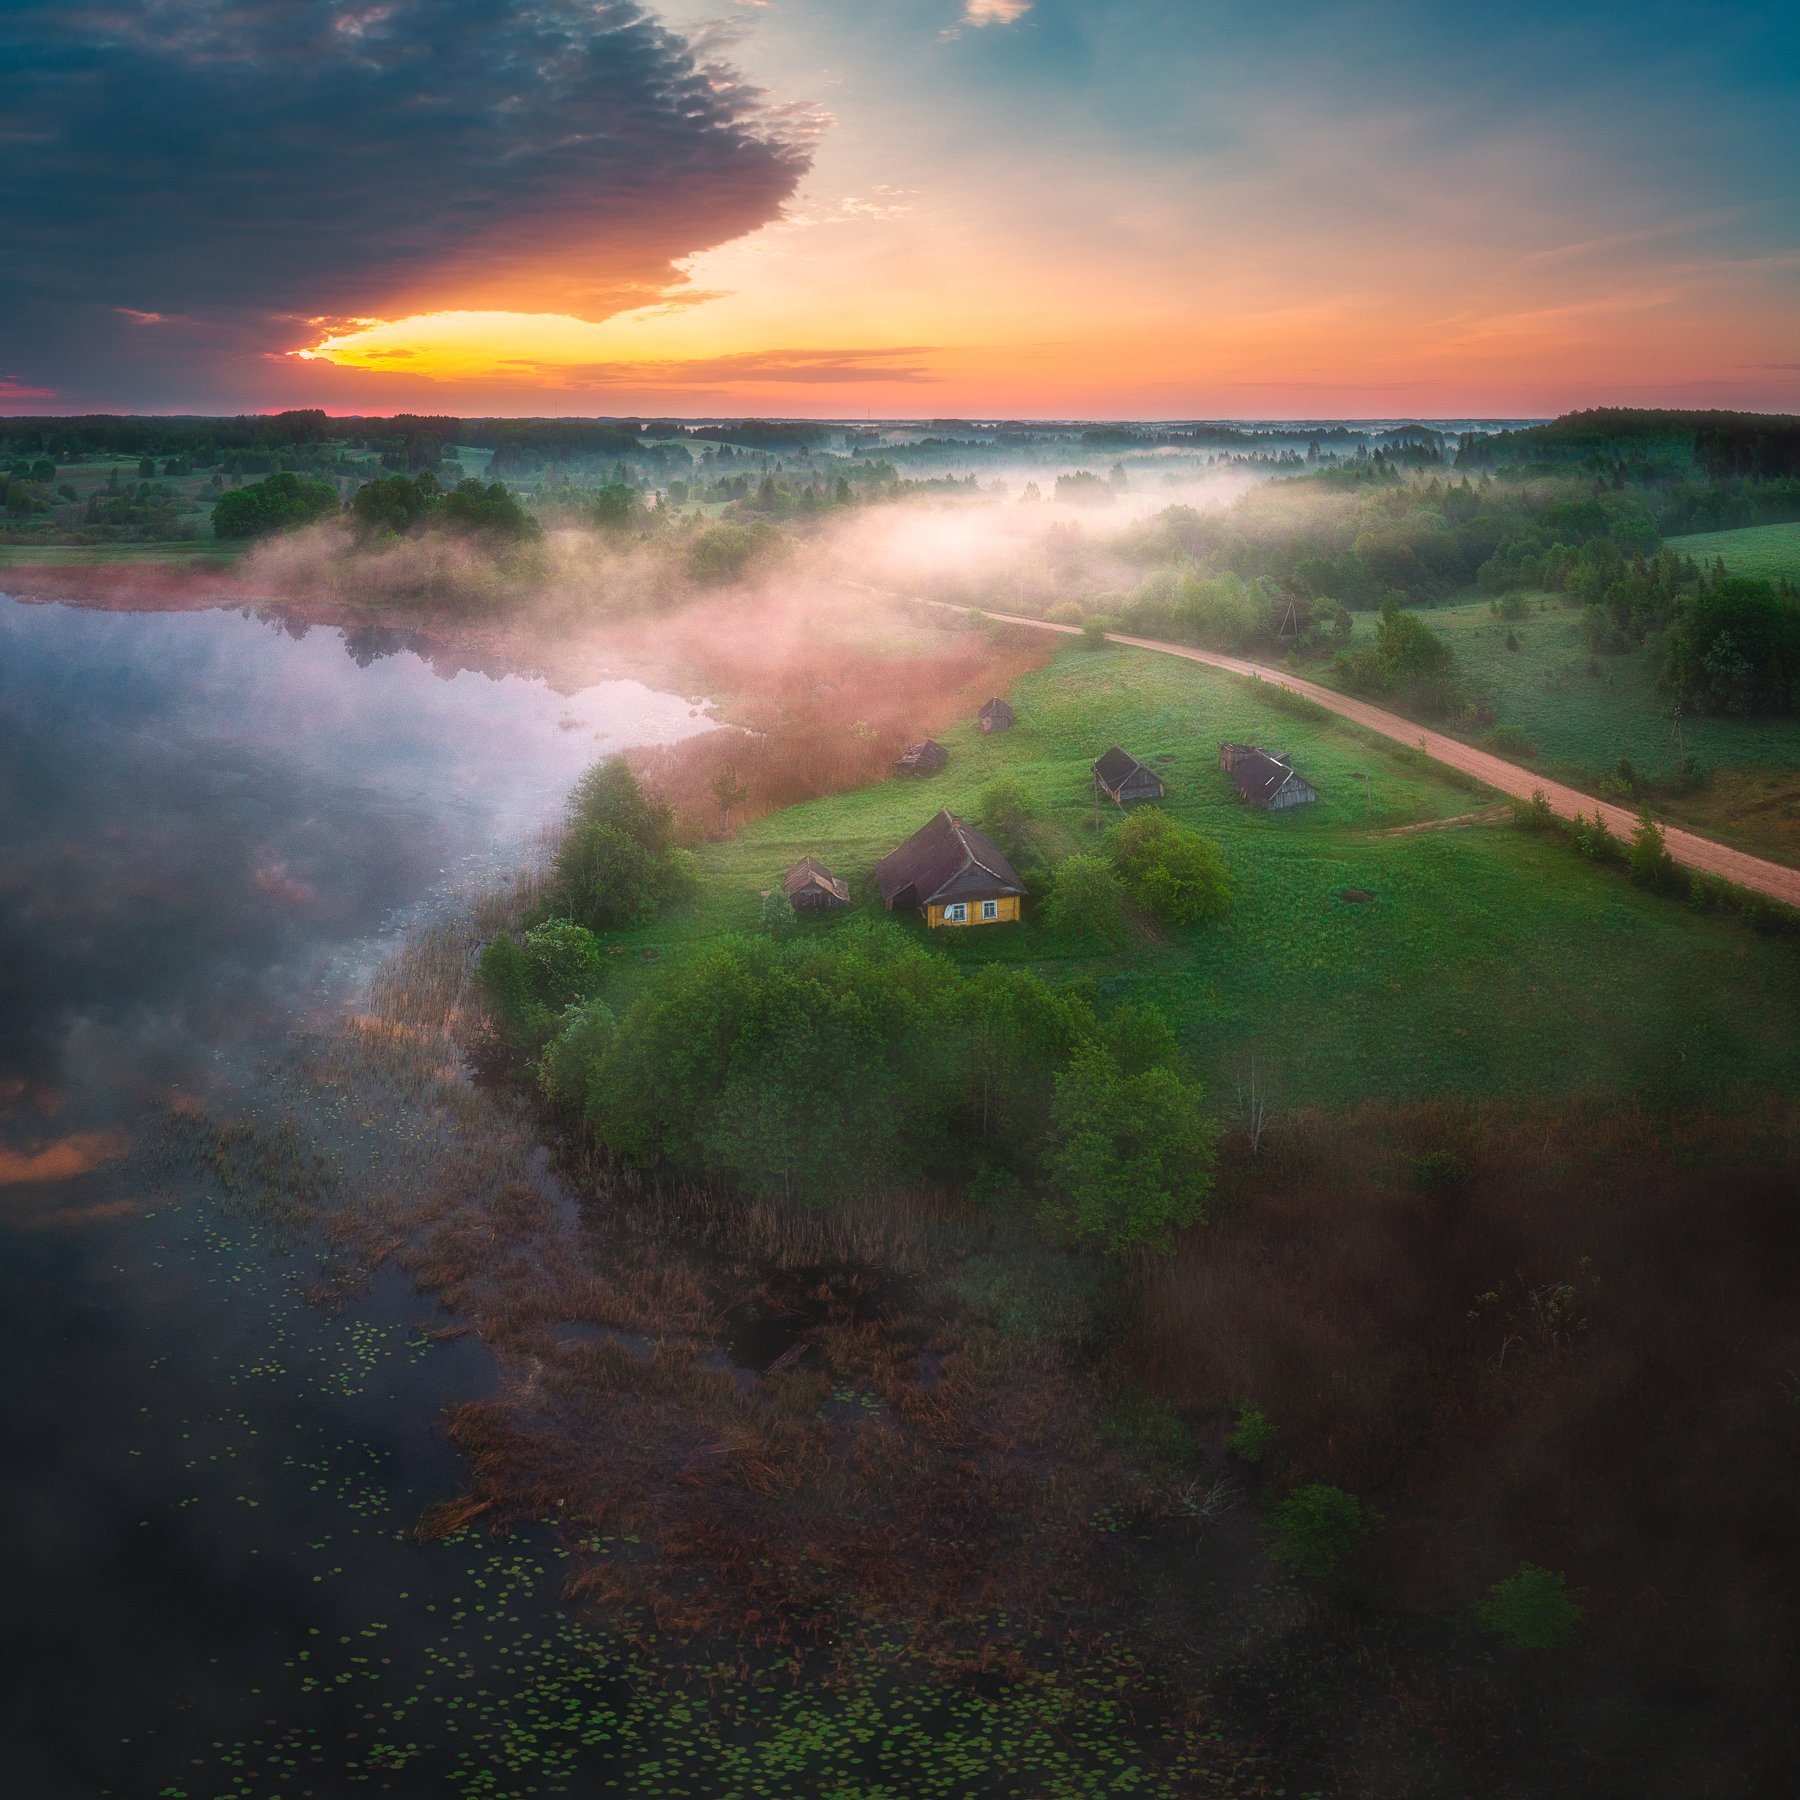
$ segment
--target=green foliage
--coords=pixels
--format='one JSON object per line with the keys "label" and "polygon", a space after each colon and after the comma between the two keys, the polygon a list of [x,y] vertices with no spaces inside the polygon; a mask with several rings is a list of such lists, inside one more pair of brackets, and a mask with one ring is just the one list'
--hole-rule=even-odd
{"label": "green foliage", "polygon": [[791,936],[797,927],[798,917],[794,906],[784,887],[777,886],[764,896],[761,909],[761,922],[763,930],[771,937],[780,940]]}
{"label": "green foliage", "polygon": [[572,1113],[584,1112],[588,1099],[588,1085],[596,1069],[601,1066],[616,1034],[616,1021],[613,1012],[599,999],[590,999],[568,1009],[557,1024],[556,1032],[536,1065],[540,1089],[553,1106]]}
{"label": "green foliage", "polygon": [[1111,859],[1135,905],[1167,925],[1189,926],[1225,913],[1235,889],[1218,844],[1161,812],[1142,808],[1132,814],[1113,832],[1108,846]]}
{"label": "green foliage", "polygon": [[706,526],[696,534],[688,550],[689,567],[694,579],[704,585],[726,585],[741,579],[747,574],[757,557],[779,539],[773,528],[766,525],[747,527],[726,520]]}
{"label": "green foliage", "polygon": [[1261,1408],[1249,1402],[1242,1402],[1237,1409],[1232,1430],[1224,1440],[1226,1450],[1243,1461],[1253,1464],[1261,1463],[1270,1452],[1277,1431]]}
{"label": "green foliage", "polygon": [[646,923],[692,887],[688,859],[672,845],[673,815],[667,805],[647,799],[625,760],[612,757],[594,765],[580,779],[570,798],[567,827],[553,864],[553,902],[572,919],[595,930]]}
{"label": "green foliage", "polygon": [[1768,582],[1746,577],[1722,576],[1705,585],[1685,600],[1664,637],[1663,688],[1680,701],[1708,712],[1740,716],[1792,712],[1800,700],[1800,604]]}
{"label": "green foliage", "polygon": [[638,518],[640,503],[638,489],[626,483],[616,482],[604,485],[595,492],[590,509],[593,523],[603,531],[621,531],[630,527]]}
{"label": "green foliage", "polygon": [[711,780],[710,789],[722,816],[726,818],[749,797],[749,790],[738,775],[734,767],[728,765]]}
{"label": "green foliage", "polygon": [[1639,815],[1627,852],[1627,864],[1632,881],[1641,887],[1657,892],[1673,892],[1680,886],[1680,871],[1668,849],[1663,831],[1647,812]]}
{"label": "green foliage", "polygon": [[1057,1080],[1051,1114],[1051,1145],[1045,1160],[1048,1183],[1040,1214],[1054,1232],[1084,1246],[1115,1254],[1132,1249],[1165,1249],[1177,1231],[1200,1220],[1211,1187],[1216,1131],[1202,1115],[1202,1091],[1167,1067],[1129,1076],[1111,1046],[1096,1044],[1079,1048]]}
{"label": "green foliage", "polygon": [[552,1013],[535,991],[531,964],[515,937],[502,931],[484,947],[477,961],[476,986],[504,1040],[516,1048],[536,1050],[552,1028]]}
{"label": "green foliage", "polygon": [[976,808],[975,821],[983,831],[992,836],[1010,858],[1024,850],[1035,808],[1028,790],[1016,779],[1006,778],[991,785],[983,792]]}
{"label": "green foliage", "polygon": [[1272,1509],[1268,1517],[1270,1555],[1303,1576],[1318,1579],[1330,1578],[1367,1545],[1382,1522],[1381,1515],[1371,1506],[1334,1485],[1314,1484],[1297,1488]]}
{"label": "green foliage", "polygon": [[1095,616],[1086,620],[1082,627],[1081,640],[1084,648],[1091,651],[1103,650],[1107,644],[1107,634],[1111,626],[1110,620],[1100,616]]}
{"label": "green foliage", "polygon": [[1192,1432],[1169,1406],[1138,1396],[1128,1396],[1115,1403],[1102,1424],[1103,1435],[1122,1450],[1133,1462],[1160,1476],[1176,1475],[1191,1468],[1197,1459],[1197,1446]]}
{"label": "green foliage", "polygon": [[1108,861],[1099,855],[1078,853],[1065,858],[1056,868],[1052,889],[1042,909],[1042,919],[1049,929],[1083,941],[1098,943],[1118,942],[1123,934],[1122,908],[1124,900],[1124,886]]}
{"label": "green foliage", "polygon": [[501,542],[519,542],[538,536],[541,528],[502,484],[463,480],[446,494],[428,469],[414,477],[398,474],[370,481],[358,490],[349,508],[360,533],[366,537],[407,534],[420,529],[440,529]]}
{"label": "green foliage", "polygon": [[1454,650],[1417,613],[1404,611],[1391,598],[1382,605],[1373,643],[1341,653],[1334,668],[1345,684],[1358,691],[1392,697],[1404,710],[1425,716],[1440,717],[1451,711],[1458,697],[1458,670]]}
{"label": "green foliage", "polygon": [[549,918],[525,934],[522,949],[533,995],[554,1013],[597,992],[604,974],[599,942],[591,931],[565,918]]}
{"label": "green foliage", "polygon": [[222,538],[256,538],[301,526],[339,512],[337,489],[322,482],[307,480],[285,471],[258,482],[224,492],[212,508],[213,535]]}
{"label": "green foliage", "polygon": [[1563,1574],[1523,1562],[1515,1574],[1491,1586],[1485,1599],[1475,1605],[1476,1616],[1485,1627],[1516,1648],[1536,1650],[1555,1649],[1571,1641],[1584,1611],[1578,1597],[1569,1587]]}

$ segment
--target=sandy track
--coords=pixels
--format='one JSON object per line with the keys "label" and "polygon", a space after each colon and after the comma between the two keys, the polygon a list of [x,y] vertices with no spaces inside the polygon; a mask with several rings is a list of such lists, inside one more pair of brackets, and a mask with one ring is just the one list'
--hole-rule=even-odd
{"label": "sandy track", "polygon": [[[1468,774],[1500,792],[1525,799],[1540,791],[1560,816],[1592,815],[1598,811],[1615,835],[1627,839],[1637,824],[1635,812],[1580,792],[1380,708],[1278,669],[1210,651],[1109,632],[1109,641],[1155,653],[1177,657],[1285,688],[1376,734],[1424,751],[1433,760]],[[1680,863],[1800,908],[1800,871],[1779,865],[1672,826],[1664,826],[1668,851]],[[1069,635],[1080,635],[1081,627],[939,602],[925,602],[1007,623]]]}

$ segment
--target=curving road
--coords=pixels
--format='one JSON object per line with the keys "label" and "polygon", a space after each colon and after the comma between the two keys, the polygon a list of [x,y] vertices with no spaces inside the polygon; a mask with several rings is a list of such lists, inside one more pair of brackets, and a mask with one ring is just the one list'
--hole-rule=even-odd
{"label": "curving road", "polygon": [[[1421,746],[1431,759],[1472,776],[1500,792],[1525,799],[1540,791],[1560,816],[1592,815],[1598,811],[1615,835],[1627,839],[1637,823],[1636,813],[1573,789],[1393,713],[1279,669],[1209,651],[1117,633],[1107,633],[1110,642],[1177,657],[1283,687],[1364,728],[1409,746]],[[1680,863],[1800,908],[1800,871],[1779,865],[1672,826],[1664,826],[1668,851]],[[1080,627],[943,602],[923,601],[928,604],[1022,626],[1069,635],[1080,635]]]}

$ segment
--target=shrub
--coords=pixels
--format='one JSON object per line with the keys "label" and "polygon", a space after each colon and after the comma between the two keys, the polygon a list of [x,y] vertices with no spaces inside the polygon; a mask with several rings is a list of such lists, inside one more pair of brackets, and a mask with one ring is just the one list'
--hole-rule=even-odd
{"label": "shrub", "polygon": [[518,941],[503,931],[485,946],[477,961],[476,986],[502,1036],[513,1046],[536,1049],[551,1029],[552,1015],[533,989],[531,966]]}
{"label": "shrub", "polygon": [[777,887],[764,896],[761,911],[762,929],[770,936],[778,940],[785,939],[795,931],[798,922],[797,913],[784,887]]}
{"label": "shrub", "polygon": [[1233,882],[1217,844],[1160,813],[1142,809],[1129,817],[1113,834],[1109,846],[1111,859],[1134,903],[1164,923],[1186,927],[1226,911],[1233,892]]}
{"label": "shrub", "polygon": [[591,931],[568,919],[552,918],[532,928],[525,936],[522,951],[533,995],[554,1013],[593,994],[600,986],[603,970],[599,942]]}
{"label": "shrub", "polygon": [[1024,848],[1034,809],[1029,792],[1019,781],[1007,777],[984,790],[976,808],[976,822],[1011,856],[1015,856]]}
{"label": "shrub", "polygon": [[215,538],[254,538],[301,526],[339,511],[339,499],[335,487],[317,481],[305,480],[291,472],[281,472],[259,482],[225,492],[214,505],[212,519]]}
{"label": "shrub", "polygon": [[1515,798],[1511,803],[1514,822],[1522,828],[1530,830],[1549,830],[1558,823],[1557,817],[1543,789],[1536,789],[1529,800]]}
{"label": "shrub", "polygon": [[1082,939],[1116,943],[1122,934],[1123,886],[1110,864],[1097,854],[1075,854],[1065,858],[1057,867],[1052,890],[1043,908],[1044,923],[1052,930]]}
{"label": "shrub", "polygon": [[554,1106],[578,1113],[585,1107],[592,1073],[610,1046],[617,1027],[611,1010],[595,998],[566,1011],[554,1036],[538,1062],[537,1073],[540,1089]]}
{"label": "shrub", "polygon": [[1111,1047],[1097,1044],[1080,1047],[1056,1082],[1051,1114],[1051,1147],[1044,1160],[1049,1184],[1040,1213],[1048,1227],[1074,1242],[1112,1255],[1132,1248],[1165,1249],[1176,1231],[1199,1220],[1211,1189],[1215,1131],[1201,1115],[1201,1091],[1167,1067],[1128,1076]]}
{"label": "shrub", "polygon": [[1271,1555],[1301,1575],[1322,1580],[1334,1574],[1367,1544],[1381,1523],[1381,1516],[1373,1507],[1333,1485],[1315,1484],[1296,1489],[1271,1511],[1268,1522]]}
{"label": "shrub", "polygon": [[1538,1650],[1558,1648],[1571,1639],[1583,1613],[1582,1605],[1562,1574],[1523,1562],[1514,1575],[1493,1585],[1474,1611],[1483,1626],[1517,1648]]}
{"label": "shrub", "polygon": [[1082,629],[1082,642],[1085,649],[1092,651],[1104,649],[1107,643],[1107,633],[1110,627],[1110,621],[1100,615],[1085,620]]}
{"label": "shrub", "polygon": [[576,785],[569,804],[569,826],[554,860],[554,902],[579,923],[598,930],[646,923],[686,891],[691,882],[687,858],[672,845],[673,816],[667,806],[647,798],[623,758],[610,758],[592,766]]}
{"label": "shrub", "polygon": [[1640,814],[1627,851],[1627,862],[1631,880],[1636,884],[1655,892],[1673,892],[1680,886],[1680,870],[1668,850],[1663,832],[1647,812]]}
{"label": "shrub", "polygon": [[1272,1447],[1276,1429],[1261,1408],[1245,1401],[1237,1408],[1233,1429],[1225,1438],[1225,1447],[1229,1453],[1248,1463],[1262,1463]]}

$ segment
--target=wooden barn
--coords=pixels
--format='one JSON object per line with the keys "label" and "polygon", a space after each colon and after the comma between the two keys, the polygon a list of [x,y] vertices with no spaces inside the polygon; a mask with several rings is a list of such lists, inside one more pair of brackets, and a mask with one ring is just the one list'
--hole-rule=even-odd
{"label": "wooden barn", "polygon": [[804,856],[785,874],[783,887],[796,912],[823,911],[846,909],[853,904],[848,886],[810,856]]}
{"label": "wooden barn", "polygon": [[1219,767],[1231,775],[1242,800],[1268,810],[1281,810],[1318,801],[1318,792],[1292,768],[1289,756],[1242,744],[1221,742],[1219,752]]}
{"label": "wooden barn", "polygon": [[1008,729],[1015,723],[1016,716],[1010,704],[1002,698],[994,697],[984,702],[978,711],[978,722],[983,733],[987,734]]}
{"label": "wooden barn", "polygon": [[930,928],[1019,921],[1024,888],[1002,852],[987,835],[942,809],[932,820],[876,865],[874,873],[887,910],[919,908]]}
{"label": "wooden barn", "polygon": [[1160,776],[1116,744],[1092,765],[1096,791],[1122,807],[1129,801],[1163,798],[1166,791]]}
{"label": "wooden barn", "polygon": [[895,773],[914,776],[922,776],[937,773],[947,766],[949,755],[945,747],[933,740],[927,739],[904,750],[893,765]]}

